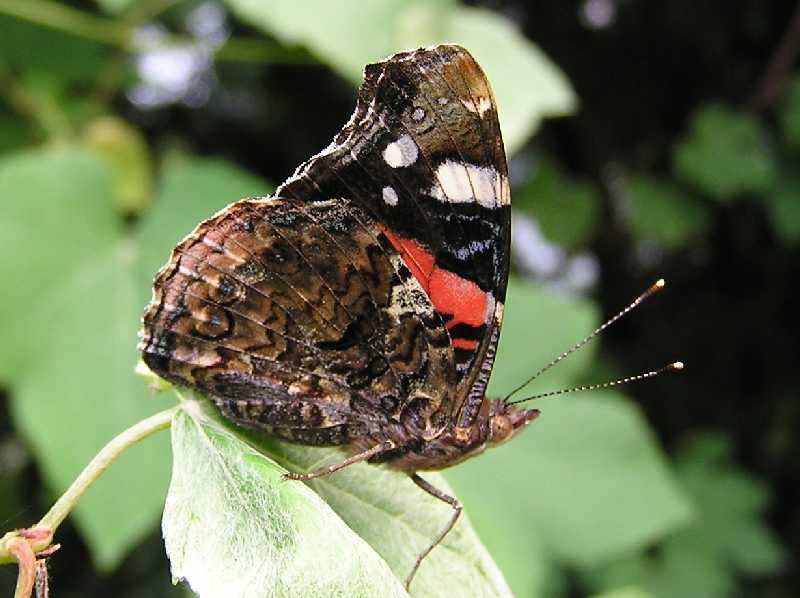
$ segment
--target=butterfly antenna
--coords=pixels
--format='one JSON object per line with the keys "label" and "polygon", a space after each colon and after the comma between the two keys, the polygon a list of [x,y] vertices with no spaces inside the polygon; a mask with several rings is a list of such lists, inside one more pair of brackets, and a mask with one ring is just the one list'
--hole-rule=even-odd
{"label": "butterfly antenna", "polygon": [[577,392],[608,388],[652,378],[666,372],[673,371],[682,370],[684,366],[683,362],[677,361],[665,366],[659,369],[633,376],[631,376],[608,382],[596,384],[578,386],[570,388],[547,392],[539,394],[509,403],[513,405],[531,400]]}
{"label": "butterfly antenna", "polygon": [[622,317],[631,311],[647,299],[665,287],[665,282],[663,278],[657,281],[625,308],[614,316],[608,320],[586,337],[564,352],[559,355],[504,397],[506,401],[534,380],[572,353],[576,351],[593,339]]}

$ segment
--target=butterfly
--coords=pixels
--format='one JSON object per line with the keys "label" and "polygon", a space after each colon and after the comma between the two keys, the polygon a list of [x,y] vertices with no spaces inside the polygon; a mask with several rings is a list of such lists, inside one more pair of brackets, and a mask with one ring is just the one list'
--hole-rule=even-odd
{"label": "butterfly", "polygon": [[513,437],[540,413],[535,409],[521,409],[485,395],[500,333],[509,267],[511,201],[506,161],[495,101],[486,76],[467,50],[453,44],[400,53],[366,67],[354,114],[328,147],[304,163],[270,196],[237,201],[204,222],[176,246],[168,263],[155,276],[152,300],[146,308],[139,347],[149,368],[172,383],[191,387],[210,397],[229,420],[298,444],[341,447],[346,455],[340,463],[318,471],[286,474],[289,479],[308,480],[360,461],[378,462],[407,474],[421,489],[451,506],[454,512],[442,531],[417,558],[406,581],[407,587],[423,559],[451,530],[463,508],[458,500],[430,484],[417,472],[447,468]]}

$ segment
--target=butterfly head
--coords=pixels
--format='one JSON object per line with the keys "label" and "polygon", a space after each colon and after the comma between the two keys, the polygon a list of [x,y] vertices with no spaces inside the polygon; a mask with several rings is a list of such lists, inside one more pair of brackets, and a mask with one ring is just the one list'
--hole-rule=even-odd
{"label": "butterfly head", "polygon": [[[479,419],[484,419],[483,427],[488,431],[487,442],[489,446],[496,446],[505,442],[512,438],[514,434],[523,429],[526,425],[540,415],[539,409],[521,409],[513,406],[503,400],[486,400],[485,403],[488,407],[488,412],[485,416],[482,409]],[[478,425],[482,424],[479,420]]]}

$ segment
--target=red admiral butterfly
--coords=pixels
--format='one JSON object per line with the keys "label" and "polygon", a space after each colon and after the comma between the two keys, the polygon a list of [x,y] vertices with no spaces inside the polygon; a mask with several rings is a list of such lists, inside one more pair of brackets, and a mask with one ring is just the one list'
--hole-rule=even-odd
{"label": "red admiral butterfly", "polygon": [[228,419],[299,444],[341,446],[350,455],[337,466],[309,473],[289,473],[288,478],[302,480],[328,474],[357,461],[381,462],[408,474],[419,487],[454,508],[452,519],[413,565],[408,584],[424,558],[454,526],[462,507],[459,502],[426,482],[416,472],[446,468],[509,439],[539,414],[538,409],[523,410],[484,396],[499,336],[509,267],[510,195],[505,155],[493,95],[484,73],[466,49],[451,44],[398,54],[366,68],[355,112],[331,145],[305,163],[270,196],[236,202],[201,224],[174,249],[170,261],[155,277],[152,300],[146,310],[140,350],[150,369],[175,384],[190,386],[211,397]]}

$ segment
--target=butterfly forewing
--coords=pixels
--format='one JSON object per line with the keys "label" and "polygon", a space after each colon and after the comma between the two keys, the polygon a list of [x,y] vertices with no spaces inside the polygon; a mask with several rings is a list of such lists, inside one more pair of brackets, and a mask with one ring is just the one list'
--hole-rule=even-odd
{"label": "butterfly forewing", "polygon": [[[469,53],[457,46],[440,47],[399,54],[384,62],[368,66],[353,117],[328,148],[298,168],[294,176],[278,189],[277,194],[308,202],[323,201],[331,197],[347,197],[375,218],[427,295],[450,334],[459,380],[453,412],[458,413],[477,381],[474,396],[482,396],[498,332],[507,281],[510,234],[510,196],[505,158],[494,99],[485,75]],[[474,404],[458,417],[465,422],[474,414]]]}

